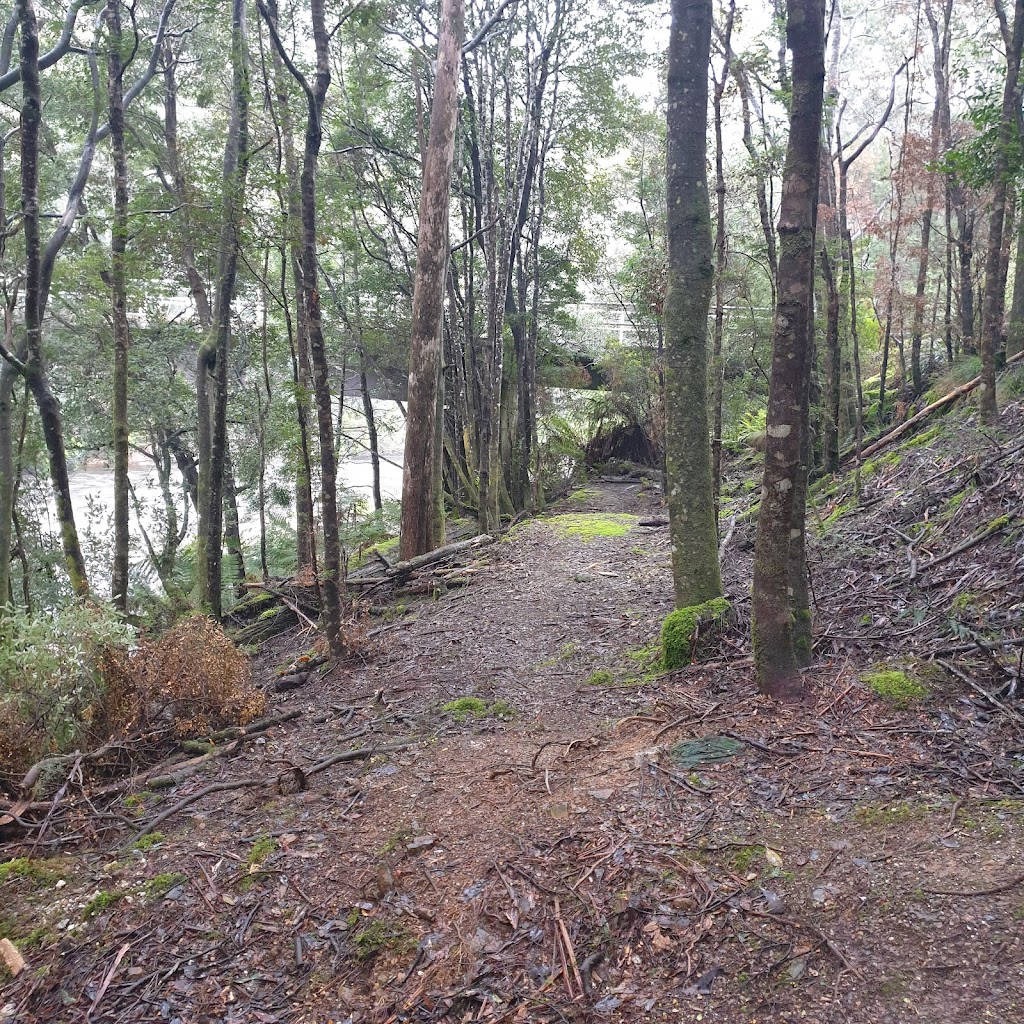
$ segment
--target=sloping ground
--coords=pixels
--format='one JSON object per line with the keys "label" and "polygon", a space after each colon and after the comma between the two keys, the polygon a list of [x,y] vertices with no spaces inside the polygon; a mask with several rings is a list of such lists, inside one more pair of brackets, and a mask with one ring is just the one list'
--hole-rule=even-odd
{"label": "sloping ground", "polygon": [[[304,712],[165,796],[140,792],[117,811],[136,820],[118,833],[122,841],[180,800],[217,782],[252,781],[245,789],[207,792],[131,848],[90,847],[7,873],[5,929],[24,946],[30,967],[2,993],[0,1019],[34,1024],[87,1021],[634,1021],[974,1022],[1015,1020],[1024,1005],[1024,734],[1019,698],[999,699],[1018,649],[998,646],[1020,628],[1024,411],[1015,406],[998,436],[963,421],[861,472],[818,488],[811,555],[819,636],[812,708],[780,709],[756,697],[742,624],[754,526],[741,521],[727,547],[726,577],[742,614],[718,661],[664,677],[653,670],[650,650],[670,601],[667,537],[658,496],[641,484],[594,484],[489,550],[466,588],[417,602],[372,629],[362,660],[273,699],[275,710]],[[410,747],[310,773],[307,789],[282,795],[263,783],[294,767],[322,763],[338,750],[405,743]],[[874,693],[859,677],[878,664],[907,670],[928,689],[904,705]],[[267,680],[311,639],[299,636],[262,666]],[[992,532],[953,557],[943,557],[987,530]],[[938,650],[950,670],[925,661]]]}

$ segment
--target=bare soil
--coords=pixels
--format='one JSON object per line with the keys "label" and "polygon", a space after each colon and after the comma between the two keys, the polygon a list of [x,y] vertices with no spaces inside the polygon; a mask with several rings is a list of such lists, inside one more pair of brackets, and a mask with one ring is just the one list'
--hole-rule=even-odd
{"label": "bare soil", "polygon": [[[52,848],[54,878],[8,877],[3,902],[24,936],[29,967],[0,995],[0,1020],[31,1024],[118,1022],[680,1021],[685,1022],[1000,1022],[1018,1019],[1024,1006],[1024,725],[1021,700],[994,693],[1012,677],[1016,648],[992,647],[1020,627],[1024,458],[1017,452],[1024,412],[1016,406],[997,438],[966,420],[941,439],[816,492],[811,560],[819,637],[808,707],[780,708],[756,695],[744,622],[753,532],[740,471],[725,570],[738,621],[713,662],[659,675],[650,655],[671,600],[667,539],[660,496],[645,483],[594,483],[549,511],[551,518],[528,521],[476,558],[467,587],[416,599],[368,625],[359,659],[272,700],[272,710],[304,712],[166,794],[135,793],[102,842]],[[348,748],[406,742],[410,747],[319,771],[305,790],[281,796],[268,786],[212,793],[167,820],[156,836],[131,848],[132,831],[189,793],[217,781],[269,779]],[[895,659],[928,686],[928,696],[902,707],[870,691],[860,676]],[[279,642],[259,663],[266,683],[314,638],[297,633]],[[928,565],[1006,514],[1006,525],[951,559]],[[619,536],[602,536],[595,515],[635,516]],[[722,760],[708,763],[681,742],[708,738]],[[467,696],[484,702],[461,721],[444,706]]]}

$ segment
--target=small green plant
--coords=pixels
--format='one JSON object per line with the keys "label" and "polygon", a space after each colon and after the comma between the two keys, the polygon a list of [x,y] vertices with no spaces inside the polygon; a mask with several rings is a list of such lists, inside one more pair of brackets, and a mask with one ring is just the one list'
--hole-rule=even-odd
{"label": "small green plant", "polygon": [[611,671],[600,669],[591,673],[585,681],[585,685],[589,686],[600,687],[611,686],[615,684],[615,676]]}
{"label": "small green plant", "polygon": [[586,542],[602,537],[617,537],[626,535],[640,520],[637,516],[625,514],[602,513],[584,514],[568,514],[549,517],[544,520],[561,538],[576,537]]}
{"label": "small green plant", "polygon": [[441,710],[458,722],[465,722],[469,717],[482,718],[487,714],[488,705],[486,701],[478,697],[464,696],[455,699],[443,705]]}
{"label": "small green plant", "polygon": [[20,857],[0,864],[0,884],[6,883],[10,878],[18,878],[25,879],[35,886],[49,886],[59,879],[58,873],[54,871],[51,862],[24,857]]}
{"label": "small green plant", "polygon": [[458,722],[464,722],[470,718],[481,719],[489,716],[501,719],[509,719],[515,714],[512,708],[505,700],[498,700],[490,703],[478,697],[464,696],[455,699],[443,705],[440,710]]}
{"label": "small green plant", "polygon": [[82,912],[83,920],[89,920],[116,905],[123,897],[124,893],[114,890],[100,890],[87,903]]}
{"label": "small green plant", "polygon": [[153,901],[161,899],[175,887],[187,881],[186,875],[176,872],[168,872],[159,874],[148,880],[143,887],[143,894],[148,900]]}
{"label": "small green plant", "polygon": [[275,839],[269,836],[261,836],[253,841],[248,857],[246,858],[244,871],[239,883],[241,891],[248,891],[256,881],[266,876],[266,872],[262,870],[263,865],[278,850],[278,845]]}
{"label": "small green plant", "polygon": [[104,653],[109,649],[126,647],[134,638],[134,630],[120,622],[111,610],[89,604],[72,603],[51,614],[33,615],[9,605],[0,607],[0,681],[0,777],[14,782],[34,763],[46,755],[63,753],[88,740],[91,731],[120,709],[106,706],[107,686],[104,677]]}
{"label": "small green plant", "polygon": [[740,874],[748,874],[755,864],[764,858],[767,849],[762,845],[750,845],[742,847],[732,854],[730,861],[733,870]]}
{"label": "small green plant", "polygon": [[862,675],[862,680],[875,694],[899,707],[906,707],[928,695],[928,690],[918,681],[904,672],[890,669],[884,669]]}

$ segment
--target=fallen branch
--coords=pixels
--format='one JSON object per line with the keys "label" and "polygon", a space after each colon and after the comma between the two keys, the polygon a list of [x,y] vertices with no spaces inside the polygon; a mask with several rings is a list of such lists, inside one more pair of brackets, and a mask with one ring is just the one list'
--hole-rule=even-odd
{"label": "fallen branch", "polygon": [[921,891],[931,894],[950,896],[976,897],[996,895],[1014,888],[1024,882],[1024,874],[1020,874],[1003,883],[985,889],[966,891],[962,889],[952,890],[925,887],[921,885]]}
{"label": "fallen branch", "polygon": [[805,929],[814,933],[822,944],[844,968],[850,971],[856,976],[863,980],[863,975],[859,969],[853,965],[838,946],[816,925],[775,914],[750,909],[747,913],[798,929]]}
{"label": "fallen branch", "polygon": [[1005,530],[1009,525],[1008,517],[1001,517],[980,533],[969,538],[953,549],[919,566],[919,571],[921,572],[948,561],[981,543],[992,536]]}
{"label": "fallen branch", "polygon": [[[277,785],[279,781],[277,777],[269,778],[260,777],[213,783],[183,798],[161,812],[148,822],[123,845],[128,846],[153,831],[170,818],[205,797],[214,793],[254,787],[268,787]],[[413,742],[409,741],[400,743],[363,747],[341,752],[325,759],[308,768],[298,770],[305,779],[335,764],[368,758],[379,753],[392,752],[409,748]]]}

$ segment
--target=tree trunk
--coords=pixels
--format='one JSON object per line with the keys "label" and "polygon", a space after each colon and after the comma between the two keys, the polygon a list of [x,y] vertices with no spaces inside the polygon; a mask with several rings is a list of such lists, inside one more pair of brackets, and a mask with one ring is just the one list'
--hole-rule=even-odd
{"label": "tree trunk", "polygon": [[666,189],[668,246],[667,289],[664,318],[667,356],[666,377],[667,434],[666,439],[667,492],[676,608],[696,606],[722,596],[709,433],[708,384],[708,319],[714,270],[706,159],[708,98],[708,67],[713,14],[711,0],[673,0],[669,48]]}
{"label": "tree trunk", "polygon": [[1006,354],[1008,359],[1024,350],[1024,213],[1018,218],[1018,231],[1013,292],[1012,297],[1011,310],[1007,327]]}
{"label": "tree trunk", "polygon": [[113,392],[113,428],[112,432],[114,473],[113,503],[114,547],[111,587],[112,604],[123,614],[127,612],[129,580],[129,483],[128,373],[130,337],[127,310],[126,256],[128,237],[128,172],[124,136],[123,74],[121,55],[122,39],[120,0],[108,0],[105,18],[108,34],[108,84],[109,118],[114,190],[113,219],[111,230],[111,286],[114,357]]}
{"label": "tree trunk", "polygon": [[[249,90],[245,0],[232,0],[232,88],[231,113],[223,164],[223,184],[218,281],[212,331],[204,342],[198,358],[197,379],[200,450],[200,519],[197,542],[199,601],[214,618],[222,616],[223,509],[227,454],[228,361],[231,332],[231,309],[235,291],[248,160],[248,124]],[[212,382],[213,396],[207,391]]]}
{"label": "tree trunk", "polygon": [[735,15],[735,0],[730,3],[723,35],[724,64],[721,77],[714,82],[713,100],[715,143],[716,217],[715,251],[715,303],[712,351],[713,422],[712,431],[712,475],[716,525],[719,517],[722,464],[722,442],[724,377],[723,352],[725,297],[725,276],[727,256],[726,223],[726,188],[722,123],[722,101],[730,72],[731,38]]}
{"label": "tree trunk", "polygon": [[[271,47],[275,78],[275,91],[280,122],[280,147],[284,165],[284,173],[281,187],[287,192],[284,202],[286,243],[294,293],[298,300],[294,326],[294,372],[296,387],[295,405],[299,436],[294,456],[295,480],[297,573],[316,569],[316,539],[310,453],[309,449],[310,395],[312,388],[308,327],[305,308],[302,275],[302,226],[301,203],[298,185],[300,174],[296,156],[290,103],[285,72],[281,56],[276,47]],[[279,17],[277,0],[268,0],[269,15],[277,25]]]}
{"label": "tree trunk", "polygon": [[434,504],[435,478],[439,465],[436,438],[448,248],[448,226],[451,177],[458,110],[458,80],[464,27],[464,0],[443,0],[439,33],[437,61],[428,140],[423,169],[411,327],[408,401],[402,500],[401,537],[401,558],[408,559],[440,546],[444,531],[438,531]]}
{"label": "tree trunk", "polygon": [[342,654],[344,647],[341,626],[341,596],[344,584],[337,503],[337,479],[330,367],[323,334],[318,280],[316,186],[317,165],[322,141],[322,120],[324,103],[331,79],[324,0],[311,0],[310,9],[316,67],[314,79],[311,84],[289,58],[277,30],[277,25],[262,0],[256,0],[282,60],[305,94],[308,106],[300,184],[300,202],[302,229],[302,258],[301,263],[304,305],[308,332],[319,440],[324,547],[324,565],[320,583],[327,639],[333,653]]}
{"label": "tree trunk", "polygon": [[1024,42],[1024,0],[1016,0],[1010,40],[1006,56],[1007,63],[998,140],[995,149],[992,197],[986,265],[986,286],[981,344],[982,369],[981,410],[985,419],[994,420],[997,414],[996,397],[996,355],[1000,348],[1005,292],[1001,269],[1004,224],[1006,217],[1010,155],[1016,143],[1017,110],[1021,101],[1018,79]]}
{"label": "tree trunk", "polygon": [[824,0],[788,0],[787,36],[792,56],[792,104],[780,219],[779,287],[773,336],[773,351],[767,419],[765,464],[755,552],[752,609],[752,628],[756,676],[761,691],[777,698],[801,697],[803,692],[793,640],[795,616],[809,615],[809,608],[794,608],[791,598],[791,554],[794,529],[801,540],[802,505],[806,497],[799,487],[807,421],[810,318],[812,305],[824,77]]}
{"label": "tree trunk", "polygon": [[74,517],[60,407],[49,387],[43,348],[42,315],[45,298],[45,271],[41,255],[38,191],[39,136],[42,114],[39,68],[39,41],[33,0],[17,0],[16,9],[21,29],[20,52],[23,99],[21,115],[21,166],[23,231],[25,242],[25,280],[24,284],[26,355],[22,371],[39,411],[46,446],[65,561],[73,591],[80,597],[89,594],[88,578]]}

